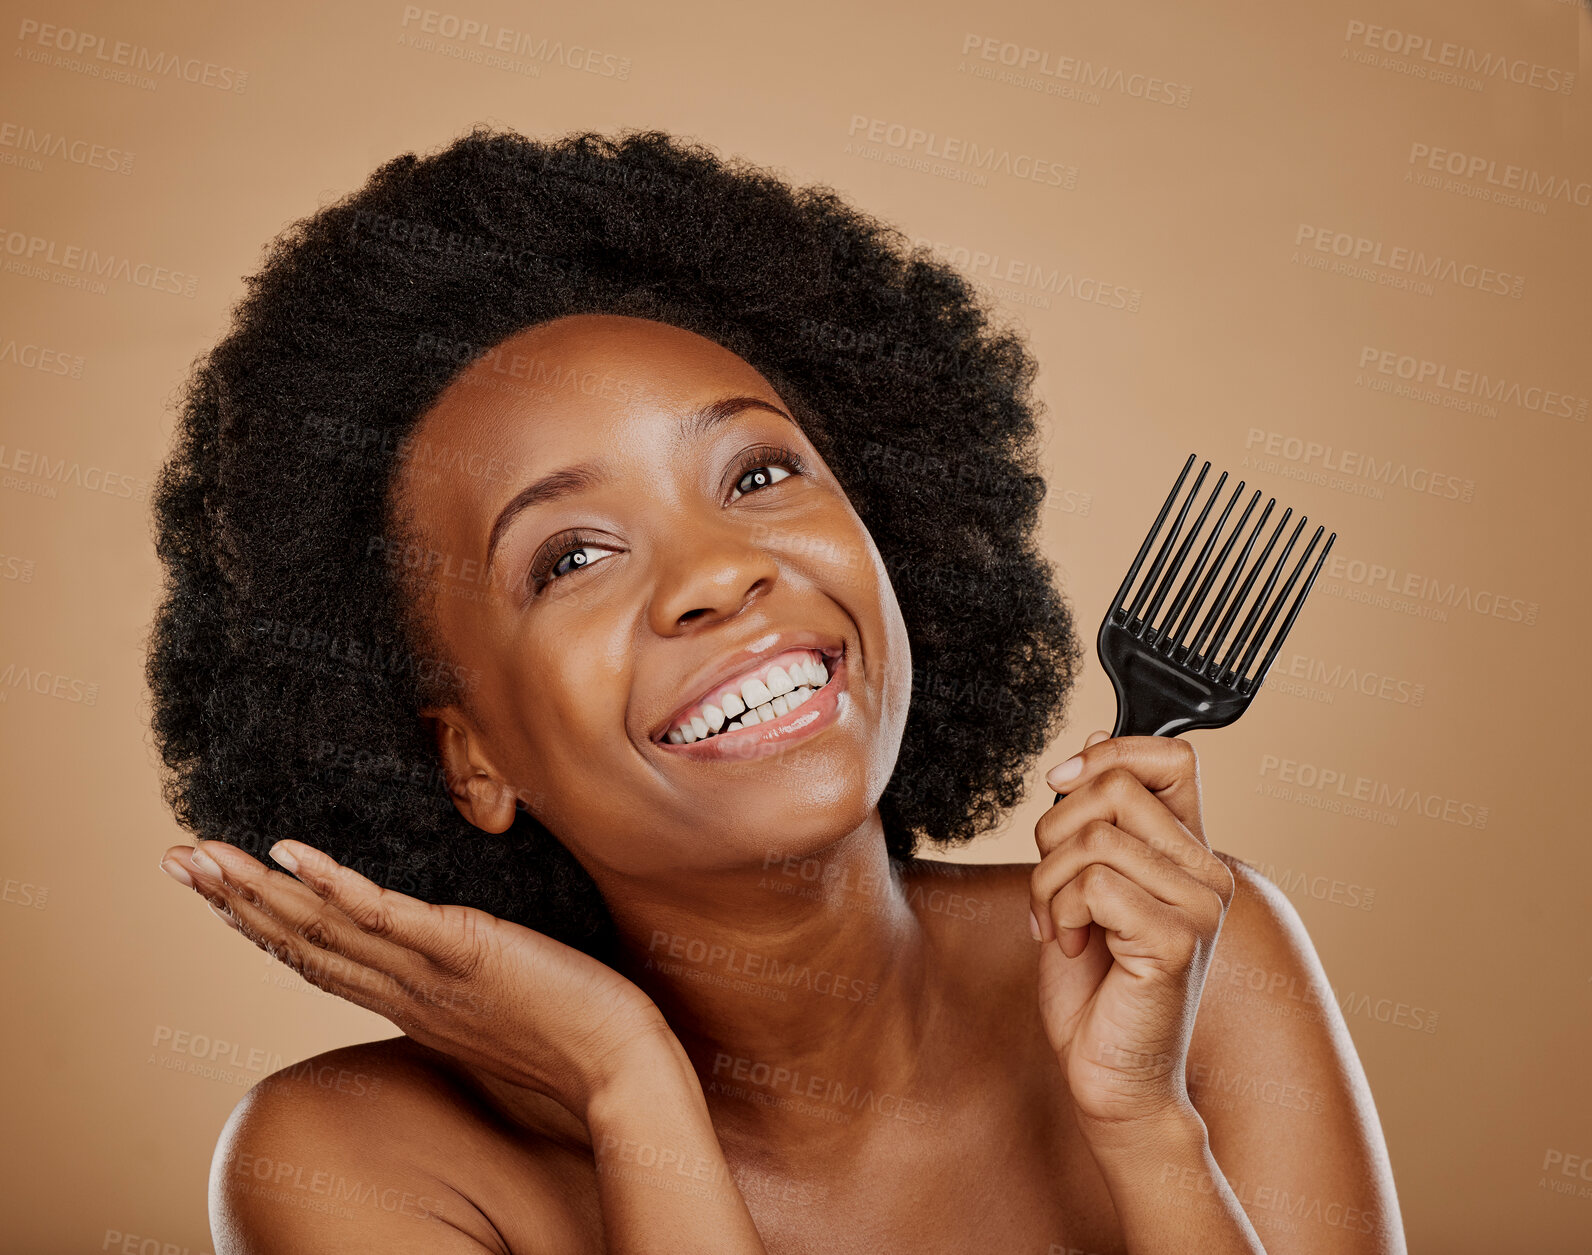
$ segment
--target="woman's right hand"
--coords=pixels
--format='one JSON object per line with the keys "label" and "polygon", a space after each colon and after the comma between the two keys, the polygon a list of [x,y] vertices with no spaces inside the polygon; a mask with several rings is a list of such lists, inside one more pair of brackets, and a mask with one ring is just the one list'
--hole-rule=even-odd
{"label": "woman's right hand", "polygon": [[388,1018],[409,1037],[496,1078],[548,1095],[584,1121],[594,1097],[619,1078],[633,1054],[673,1037],[657,1005],[636,985],[599,960],[542,934],[467,906],[431,904],[377,885],[314,848],[292,840],[274,845],[271,855],[299,879],[266,867],[234,846],[208,839],[198,847],[178,845],[167,851],[161,866],[178,879],[173,863],[222,919],[313,985]]}

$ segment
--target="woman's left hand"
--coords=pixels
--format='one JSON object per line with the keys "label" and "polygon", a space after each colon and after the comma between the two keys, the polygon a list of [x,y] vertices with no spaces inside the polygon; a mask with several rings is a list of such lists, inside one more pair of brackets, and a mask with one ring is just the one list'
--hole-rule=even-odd
{"label": "woman's left hand", "polygon": [[1197,757],[1190,743],[1175,737],[1119,737],[1096,731],[1078,756],[1082,768],[1065,780],[1054,768],[1046,782],[1064,794],[1035,825],[1041,859],[1031,877],[1032,906],[1041,933],[1039,1000],[1046,1031],[1067,1078],[1085,1134],[1192,1111],[1184,1077],[1188,1047],[1210,957],[1236,887],[1232,872],[1212,851],[1203,831]]}

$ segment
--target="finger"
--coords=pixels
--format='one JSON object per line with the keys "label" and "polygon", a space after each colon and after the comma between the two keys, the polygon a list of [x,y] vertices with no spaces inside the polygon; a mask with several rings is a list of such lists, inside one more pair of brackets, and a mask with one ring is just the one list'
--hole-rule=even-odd
{"label": "finger", "polygon": [[[1091,864],[1050,899],[1049,912],[1059,937],[1068,930],[1084,930],[1093,922],[1107,931],[1106,940],[1114,959],[1133,975],[1148,976],[1187,969],[1197,953],[1202,938],[1195,926],[1182,915],[1111,866]],[[1083,952],[1082,945],[1070,950],[1063,944],[1063,953],[1073,959]]]}
{"label": "finger", "polygon": [[[362,966],[382,972],[395,973],[414,958],[413,953],[359,929],[339,908],[323,899],[311,887],[282,872],[270,869],[240,850],[223,842],[206,840],[201,847],[186,850],[190,875],[203,879],[207,885],[220,885],[255,910],[270,915],[316,949],[336,952]],[[172,854],[173,862],[182,855]]]}
{"label": "finger", "polygon": [[384,1017],[408,1033],[416,1024],[415,1009],[406,982],[392,974],[364,967],[336,952],[317,950],[288,932],[274,916],[256,910],[223,884],[196,884],[213,915],[267,954],[288,967],[310,985]]}
{"label": "finger", "polygon": [[1232,876],[1203,839],[1193,833],[1167,805],[1147,789],[1138,777],[1124,767],[1110,767],[1052,805],[1035,825],[1035,839],[1044,857],[1096,820],[1105,820],[1137,837],[1200,880],[1219,890]]}
{"label": "finger", "polygon": [[205,865],[205,860],[188,859],[197,890],[206,900],[213,914],[312,984],[348,998],[354,993],[366,998],[389,992],[395,980],[390,973],[374,970],[347,955],[318,947],[260,904],[253,902],[239,889],[213,874]]}
{"label": "finger", "polygon": [[[1031,906],[1039,920],[1050,918],[1050,899],[1093,864],[1113,868],[1164,904],[1188,916],[1201,929],[1214,937],[1225,915],[1226,904],[1217,890],[1196,878],[1138,838],[1107,821],[1097,818],[1043,859],[1035,868],[1030,880]],[[1064,953],[1082,952],[1075,939],[1062,938]]]}
{"label": "finger", "polygon": [[1112,737],[1094,743],[1047,773],[1046,782],[1060,793],[1072,793],[1112,767],[1129,771],[1204,842],[1201,814],[1198,755],[1192,744],[1179,737],[1141,737]]}
{"label": "finger", "polygon": [[271,847],[270,855],[325,901],[333,905],[364,932],[417,953],[450,970],[467,971],[478,948],[472,931],[491,917],[465,908],[440,906],[380,886],[316,848],[294,840],[282,840]]}

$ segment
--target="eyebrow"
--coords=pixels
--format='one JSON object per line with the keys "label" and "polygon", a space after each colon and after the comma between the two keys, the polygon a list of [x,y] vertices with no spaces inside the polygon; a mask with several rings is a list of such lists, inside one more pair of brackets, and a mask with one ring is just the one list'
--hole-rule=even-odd
{"label": "eyebrow", "polygon": [[[497,546],[506,530],[519,514],[535,505],[552,503],[599,485],[605,477],[601,463],[582,463],[553,471],[521,489],[499,512],[489,532],[485,576],[490,579]],[[758,398],[746,396],[735,396],[717,400],[678,416],[682,433],[688,440],[699,440],[740,412],[749,409],[760,409],[776,414],[797,426],[795,420],[782,409]]]}

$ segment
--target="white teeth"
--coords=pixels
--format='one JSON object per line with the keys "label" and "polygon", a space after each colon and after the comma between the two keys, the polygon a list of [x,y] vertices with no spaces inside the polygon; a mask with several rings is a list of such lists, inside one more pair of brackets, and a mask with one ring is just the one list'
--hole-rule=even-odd
{"label": "white teeth", "polygon": [[754,708],[768,702],[773,695],[768,686],[756,677],[752,677],[743,683],[740,689],[741,694],[749,708]]}
{"label": "white teeth", "polygon": [[791,676],[783,667],[775,666],[768,672],[767,687],[772,695],[777,696],[789,692],[797,686],[797,682],[792,680]]}
{"label": "white teeth", "polygon": [[798,659],[787,666],[771,668],[765,682],[754,677],[744,682],[739,691],[727,689],[720,693],[716,702],[707,702],[685,722],[669,731],[666,738],[670,744],[690,744],[714,734],[736,730],[780,717],[804,703],[829,680],[830,675],[821,657],[814,659]]}

